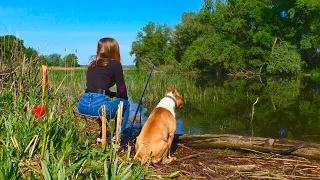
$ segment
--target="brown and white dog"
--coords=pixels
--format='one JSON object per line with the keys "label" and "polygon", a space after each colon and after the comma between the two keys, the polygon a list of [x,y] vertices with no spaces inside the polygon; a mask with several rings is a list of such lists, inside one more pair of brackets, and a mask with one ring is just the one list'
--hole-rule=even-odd
{"label": "brown and white dog", "polygon": [[163,164],[167,164],[176,159],[176,158],[170,156],[170,149],[174,136],[176,129],[175,108],[183,108],[183,99],[174,87],[173,91],[169,86],[166,91],[165,96],[158,104],[156,108],[152,111],[148,119],[144,125],[139,135],[136,140],[135,148],[136,154],[134,158],[138,160],[144,165],[150,156],[153,164],[162,161]]}

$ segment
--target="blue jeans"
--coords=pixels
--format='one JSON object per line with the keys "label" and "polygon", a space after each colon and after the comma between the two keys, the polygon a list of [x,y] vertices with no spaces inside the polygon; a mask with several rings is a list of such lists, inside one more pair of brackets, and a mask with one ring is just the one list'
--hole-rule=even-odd
{"label": "blue jeans", "polygon": [[122,100],[123,104],[123,117],[121,129],[121,131],[122,135],[126,127],[128,121],[130,108],[130,104],[128,100],[120,98],[117,99],[113,101],[107,96],[102,94],[96,93],[85,93],[80,99],[78,105],[78,109],[79,113],[86,115],[93,116],[101,116],[102,114],[102,106],[106,104],[106,109],[107,119],[109,120],[115,117],[118,109],[118,105]]}

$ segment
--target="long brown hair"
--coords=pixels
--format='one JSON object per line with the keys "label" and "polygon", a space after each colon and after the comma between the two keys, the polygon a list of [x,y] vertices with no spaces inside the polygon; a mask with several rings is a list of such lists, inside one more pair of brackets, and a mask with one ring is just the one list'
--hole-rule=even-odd
{"label": "long brown hair", "polygon": [[114,60],[121,61],[119,44],[118,43],[115,39],[111,38],[101,38],[98,43],[97,48],[97,52],[92,61],[89,65],[89,68],[95,66],[95,65],[102,66],[106,66],[110,60]]}

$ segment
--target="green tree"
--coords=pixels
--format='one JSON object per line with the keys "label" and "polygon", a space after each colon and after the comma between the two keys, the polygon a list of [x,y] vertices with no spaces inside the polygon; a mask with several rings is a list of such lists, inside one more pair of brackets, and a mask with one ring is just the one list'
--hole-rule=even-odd
{"label": "green tree", "polygon": [[270,3],[263,1],[256,0],[246,1],[237,1],[231,0],[226,3],[219,1],[214,2],[206,0],[201,10],[197,13],[190,13],[182,15],[182,23],[176,26],[175,39],[174,38],[175,46],[176,58],[182,58],[183,64],[187,64],[191,68],[196,68],[201,70],[220,69],[226,69],[230,71],[257,69],[265,63],[269,53],[270,53],[273,40],[274,39],[270,29],[264,22],[264,17],[267,17],[266,13],[270,8]]}
{"label": "green tree", "polygon": [[175,59],[179,62],[181,62],[185,52],[190,45],[195,41],[203,34],[205,34],[206,27],[208,27],[207,22],[208,21],[202,20],[202,23],[200,22],[199,21],[201,14],[200,15],[194,12],[187,12],[182,14],[182,23],[175,26],[175,31],[173,41]]}
{"label": "green tree", "polygon": [[291,73],[295,74],[301,71],[302,63],[302,61],[300,55],[297,51],[295,47],[286,42],[283,42],[283,43],[276,46],[269,59],[267,63],[267,71],[270,73],[276,74],[287,73]]}
{"label": "green tree", "polygon": [[[216,70],[226,72],[261,72],[280,73],[284,72],[289,73],[298,73],[302,68],[303,61],[310,67],[320,66],[320,1],[314,0],[276,0],[272,1],[264,0],[247,0],[243,1],[235,0],[230,0],[226,1],[220,0],[203,0],[203,7],[197,12],[186,12],[182,14],[182,22],[175,26],[174,30],[168,31],[169,36],[164,35],[164,28],[151,22],[144,27],[142,32],[138,33],[137,40],[132,45],[131,55],[135,54],[135,61],[138,66],[148,61],[153,61],[156,65],[168,63],[167,58],[171,62],[179,62],[179,65],[186,65],[187,69],[210,70]],[[280,63],[275,63],[278,57],[283,61]],[[278,45],[283,42],[287,42],[281,46]]]}
{"label": "green tree", "polygon": [[51,66],[62,66],[62,61],[61,54],[53,53],[55,54],[51,54],[47,56],[48,65]]}
{"label": "green tree", "polygon": [[39,56],[39,62],[40,60],[41,64],[45,65],[50,66],[49,59],[48,61],[48,56],[42,55]]}
{"label": "green tree", "polygon": [[320,56],[319,52],[320,44],[320,1],[314,0],[297,0],[291,3],[293,3],[288,11],[288,14],[293,25],[292,27],[292,31],[294,34],[294,38],[292,38],[299,49],[301,55],[308,65],[313,66],[320,66]]}
{"label": "green tree", "polygon": [[145,64],[152,63],[156,65],[161,65],[173,63],[174,59],[173,55],[172,38],[172,29],[166,25],[155,24],[154,22],[150,22],[143,28],[143,32],[139,32],[137,36],[137,40],[132,43],[132,49],[129,55],[135,55],[134,61],[139,69]]}
{"label": "green tree", "polygon": [[25,56],[27,61],[30,61],[36,58],[36,56],[37,58],[39,53],[34,49],[35,48],[29,47],[25,49]]}
{"label": "green tree", "polygon": [[183,58],[184,64],[191,68],[196,67],[201,70],[208,71],[214,69],[218,72],[222,72],[224,68],[235,69],[241,67],[242,57],[240,47],[230,41],[221,39],[223,37],[217,34],[215,35],[207,36],[203,36],[194,41],[190,47],[188,47]]}
{"label": "green tree", "polygon": [[79,67],[80,65],[78,63],[78,57],[74,54],[70,54],[66,55],[63,59],[62,66],[69,67]]}

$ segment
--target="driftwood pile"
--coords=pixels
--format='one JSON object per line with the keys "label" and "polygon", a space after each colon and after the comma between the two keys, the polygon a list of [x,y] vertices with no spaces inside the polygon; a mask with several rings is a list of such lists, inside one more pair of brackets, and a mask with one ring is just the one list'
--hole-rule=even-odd
{"label": "driftwood pile", "polygon": [[190,148],[195,149],[207,149],[211,148],[230,149],[255,152],[258,153],[266,153],[286,155],[293,155],[307,158],[316,159],[320,159],[320,144],[301,141],[296,140],[282,139],[265,138],[259,137],[243,136],[226,134],[219,135],[213,134],[206,134],[204,135],[183,135],[179,137],[179,142]]}
{"label": "driftwood pile", "polygon": [[158,179],[168,178],[183,179],[228,179],[232,180],[251,179],[279,179],[283,180],[296,179],[320,179],[320,161],[312,160],[301,157],[294,156],[272,155],[271,154],[265,155],[243,153],[236,151],[226,150],[192,149],[182,144],[178,144],[179,147],[173,155],[179,159],[167,166],[161,165],[156,165],[150,179],[160,178]]}
{"label": "driftwood pile", "polygon": [[244,136],[225,134],[220,135],[210,134],[204,135],[183,135],[176,137],[177,147],[172,156],[177,157],[177,161],[175,161],[169,165],[155,165],[150,179],[163,178],[188,179],[228,179],[233,180],[246,179],[279,179],[283,180],[298,179],[320,179],[320,145],[315,143],[309,143],[301,141],[284,139],[278,139]]}

